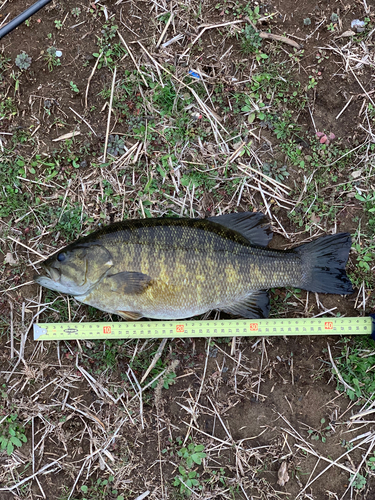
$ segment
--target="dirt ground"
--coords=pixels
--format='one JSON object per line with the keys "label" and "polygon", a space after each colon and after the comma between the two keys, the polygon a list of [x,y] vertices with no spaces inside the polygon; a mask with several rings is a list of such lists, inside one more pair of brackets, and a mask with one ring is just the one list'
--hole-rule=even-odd
{"label": "dirt ground", "polygon": [[[331,362],[345,351],[343,339],[335,337],[204,339],[170,339],[149,374],[142,380],[162,340],[33,342],[33,322],[100,321],[110,316],[31,283],[39,262],[58,248],[104,224],[122,219],[169,214],[202,217],[227,211],[261,210],[270,216],[275,235],[271,246],[285,249],[325,233],[349,231],[356,245],[347,268],[356,292],[346,297],[289,290],[271,290],[271,315],[275,317],[310,317],[323,314],[356,316],[375,312],[373,262],[363,250],[375,243],[373,233],[363,239],[372,226],[372,197],[374,68],[375,4],[370,0],[341,1],[273,0],[269,2],[219,1],[54,1],[1,40],[0,121],[1,170],[0,217],[0,438],[27,436],[21,447],[14,441],[12,453],[0,449],[0,499],[151,499],[299,499],[322,500],[375,499],[373,465],[375,438],[370,395],[349,398]],[[263,185],[246,168],[267,164],[287,166],[288,174],[276,188],[263,174]],[[30,1],[12,0],[0,5],[0,23],[9,21],[30,5]],[[249,37],[255,45],[248,53],[241,44],[244,25],[284,38],[259,41],[253,32]],[[103,157],[111,95],[110,148],[116,135],[124,141],[120,156]],[[267,91],[249,88],[257,74],[278,75],[286,88],[270,85]],[[14,62],[23,51],[32,59],[28,68],[21,70]],[[273,122],[262,116],[258,99],[273,110]],[[350,25],[354,19],[365,20],[366,31],[356,33]],[[186,81],[190,70],[201,75],[188,89]],[[362,358],[373,356],[372,347],[359,351]],[[247,91],[252,111],[241,100]],[[192,100],[191,87],[200,97]],[[117,78],[111,92],[115,66]],[[172,44],[161,46],[181,34]]]}

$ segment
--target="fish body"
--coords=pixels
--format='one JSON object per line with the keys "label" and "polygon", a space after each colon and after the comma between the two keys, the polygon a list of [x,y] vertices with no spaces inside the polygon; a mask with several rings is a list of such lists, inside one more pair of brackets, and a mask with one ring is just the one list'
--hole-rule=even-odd
{"label": "fish body", "polygon": [[51,289],[74,295],[77,300],[107,312],[117,314],[130,320],[144,317],[160,319],[179,319],[198,315],[214,309],[249,318],[267,317],[269,312],[269,300],[266,290],[270,288],[293,286],[314,291],[345,294],[353,291],[344,271],[351,244],[350,235],[346,234],[327,236],[288,251],[277,250],[266,248],[272,234],[263,214],[246,212],[202,219],[185,219],[169,218],[130,220],[114,224],[78,240],[52,256],[42,265],[47,275],[36,277],[37,282]]}

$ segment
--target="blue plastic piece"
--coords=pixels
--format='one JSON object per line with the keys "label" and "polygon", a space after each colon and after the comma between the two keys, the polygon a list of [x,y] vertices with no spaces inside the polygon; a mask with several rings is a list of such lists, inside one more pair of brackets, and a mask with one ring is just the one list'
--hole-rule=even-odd
{"label": "blue plastic piece", "polygon": [[193,77],[194,78],[200,79],[201,78],[199,74],[191,70],[189,71],[189,75]]}

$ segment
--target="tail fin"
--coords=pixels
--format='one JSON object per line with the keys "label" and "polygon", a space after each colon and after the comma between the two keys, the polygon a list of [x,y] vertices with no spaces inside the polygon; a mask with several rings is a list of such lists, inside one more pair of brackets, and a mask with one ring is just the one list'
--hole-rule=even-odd
{"label": "tail fin", "polygon": [[351,246],[351,237],[349,233],[339,233],[339,234],[323,236],[309,243],[299,246],[294,249],[300,256],[302,260],[303,278],[301,288],[314,292],[330,293],[335,294],[348,294],[353,293],[352,285],[346,274],[345,269]]}

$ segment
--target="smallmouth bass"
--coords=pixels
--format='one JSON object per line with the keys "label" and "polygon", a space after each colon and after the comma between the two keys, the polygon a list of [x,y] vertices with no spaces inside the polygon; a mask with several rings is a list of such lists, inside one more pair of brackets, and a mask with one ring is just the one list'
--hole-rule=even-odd
{"label": "smallmouth bass", "polygon": [[292,286],[315,292],[339,294],[349,294],[353,292],[351,283],[346,275],[345,268],[351,246],[351,234],[345,233],[323,236],[309,243],[285,251],[265,248],[273,235],[263,213],[244,212],[212,217],[206,219],[164,218],[128,220],[110,225],[72,243],[50,257],[42,264],[43,274],[35,278],[36,282],[52,290],[72,295],[79,301],[110,313],[117,314],[124,318],[134,320],[142,317],[160,319],[180,319],[194,316],[215,309],[246,318],[261,318],[269,316],[269,300],[267,289]]}

